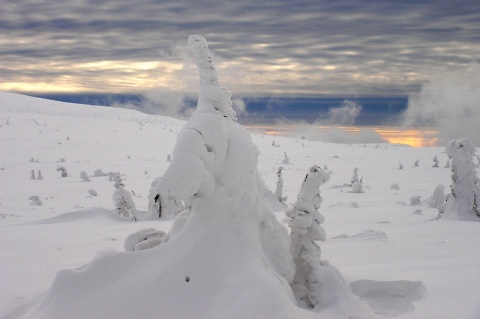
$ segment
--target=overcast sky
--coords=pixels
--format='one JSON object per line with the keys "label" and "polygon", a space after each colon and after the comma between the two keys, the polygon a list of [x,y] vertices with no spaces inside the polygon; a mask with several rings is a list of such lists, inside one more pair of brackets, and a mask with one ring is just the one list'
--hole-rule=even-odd
{"label": "overcast sky", "polygon": [[419,90],[421,85],[430,75],[462,70],[471,62],[480,62],[480,0],[434,1],[360,1],[285,0],[269,1],[252,0],[218,1],[92,0],[2,0],[0,11],[0,90],[37,93],[54,92],[83,92],[135,93],[157,88],[194,92],[197,86],[195,69],[186,44],[189,34],[200,34],[206,38],[217,62],[221,84],[236,94],[247,96],[318,96],[407,95]]}

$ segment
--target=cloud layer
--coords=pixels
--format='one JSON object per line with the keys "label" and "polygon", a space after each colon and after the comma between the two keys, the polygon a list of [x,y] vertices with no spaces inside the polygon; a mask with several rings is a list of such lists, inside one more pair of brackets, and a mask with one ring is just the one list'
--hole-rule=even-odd
{"label": "cloud layer", "polygon": [[405,113],[404,125],[412,127],[430,127],[438,129],[439,145],[446,145],[450,140],[455,139],[468,138],[473,142],[476,147],[480,146],[480,64],[474,63],[469,65],[467,70],[460,72],[453,72],[447,75],[442,74],[438,75],[433,75],[429,80],[422,88],[419,93],[415,94],[410,97],[408,107]]}
{"label": "cloud layer", "polygon": [[261,95],[337,95],[348,96],[371,95],[405,95],[415,91],[432,72],[444,73],[457,69],[465,69],[468,63],[477,59],[480,51],[480,2],[467,0],[451,2],[427,1],[420,3],[409,1],[301,1],[198,1],[194,0],[162,1],[147,0],[140,2],[125,0],[109,1],[83,0],[52,1],[48,0],[18,0],[5,3],[0,11],[0,90],[35,91],[73,91],[136,92],[160,87],[180,91],[195,91],[196,72],[188,57],[186,41],[189,34],[200,34],[206,37],[217,62],[222,84],[236,94]]}

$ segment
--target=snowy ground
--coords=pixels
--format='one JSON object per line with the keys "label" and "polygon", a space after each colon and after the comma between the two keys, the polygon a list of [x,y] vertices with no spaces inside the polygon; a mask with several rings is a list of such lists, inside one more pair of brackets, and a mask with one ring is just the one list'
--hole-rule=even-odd
{"label": "snowy ground", "polygon": [[[160,221],[124,222],[113,213],[113,183],[106,177],[92,177],[95,170],[101,169],[105,172],[120,172],[124,178],[125,188],[134,192],[133,198],[139,210],[147,210],[148,196],[152,179],[162,175],[168,166],[167,155],[171,153],[183,122],[160,116],[152,116],[129,110],[90,106],[82,106],[37,99],[0,92],[0,318],[20,306],[29,303],[48,289],[59,270],[77,268],[92,261],[97,253],[110,249],[122,252],[125,238],[139,229],[153,227],[167,232],[173,223]],[[272,146],[272,136],[251,135],[261,153],[259,168],[268,186],[275,189],[277,167],[283,166],[284,190],[288,203],[294,202],[304,176],[312,165],[325,166],[332,172],[330,181],[322,187],[323,204],[320,212],[327,218],[323,226],[327,233],[327,242],[321,243],[322,257],[340,269],[356,293],[367,299],[381,317],[474,319],[480,317],[480,223],[436,220],[437,211],[425,203],[439,184],[450,186],[450,169],[444,168],[447,158],[443,148],[414,148],[384,144],[334,144],[283,137],[274,137],[276,146]],[[364,193],[352,193],[348,185],[356,166],[364,182]],[[31,170],[42,172],[43,180],[31,180]],[[70,175],[63,179],[56,170],[61,164]],[[422,205],[410,205],[411,196],[421,196]],[[31,195],[38,195],[43,205],[31,205]],[[87,172],[92,182],[82,182],[80,171]],[[278,219],[286,225],[288,220],[281,212],[276,212]],[[432,168],[434,155],[440,159],[440,168]],[[291,164],[281,165],[286,151]],[[89,190],[95,190],[99,196],[90,195]],[[420,166],[413,167],[417,159]],[[399,189],[390,188],[395,183]]]}

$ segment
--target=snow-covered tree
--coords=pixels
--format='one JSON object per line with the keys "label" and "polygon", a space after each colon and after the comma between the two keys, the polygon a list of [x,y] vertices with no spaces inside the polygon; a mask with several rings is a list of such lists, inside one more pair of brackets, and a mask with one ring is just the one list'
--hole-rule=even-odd
{"label": "snow-covered tree", "polygon": [[80,179],[81,177],[82,181],[87,182],[91,182],[91,181],[86,172],[85,171],[81,171],[80,174]]}
{"label": "snow-covered tree", "polygon": [[351,181],[352,186],[353,184],[354,183],[359,182],[358,173],[358,169],[356,166],[354,169],[354,173],[352,178]]}
{"label": "snow-covered tree", "polygon": [[318,212],[322,201],[319,187],[330,179],[330,175],[317,166],[313,166],[303,182],[295,204],[285,213],[292,219],[289,224],[291,231],[291,245],[290,250],[293,256],[296,268],[292,288],[299,305],[306,308],[311,308],[315,311],[320,311],[326,308],[334,307],[338,313],[349,318],[353,313],[360,318],[366,318],[365,315],[371,316],[371,309],[353,293],[349,284],[338,270],[327,261],[321,259],[321,248],[315,241],[324,241],[326,237],[322,224],[325,217]]}
{"label": "snow-covered tree", "polygon": [[31,170],[31,179],[33,180],[37,179],[35,178],[35,174],[34,170]]}
{"label": "snow-covered tree", "polygon": [[352,192],[355,193],[363,193],[363,177],[359,179],[358,176],[358,169],[356,166],[354,169],[354,174],[351,180]]}
{"label": "snow-covered tree", "polygon": [[115,191],[113,193],[113,198],[115,205],[116,210],[120,215],[131,219],[136,220],[136,208],[131,196],[129,192],[124,189],[124,185],[121,178],[120,174],[115,174],[113,175]]}
{"label": "snow-covered tree", "polygon": [[419,165],[419,160],[416,160],[414,163],[414,167],[418,167]]}
{"label": "snow-covered tree", "polygon": [[60,172],[62,178],[63,177],[68,177],[68,173],[65,167],[63,166],[59,166],[58,168],[57,166],[57,171]]}
{"label": "snow-covered tree", "polygon": [[403,168],[403,164],[401,163],[399,163],[399,169],[402,170]]}
{"label": "snow-covered tree", "polygon": [[434,164],[433,165],[434,169],[435,168],[439,167],[439,161],[437,156],[436,155],[433,159]]}
{"label": "snow-covered tree", "polygon": [[290,251],[294,258],[296,270],[292,286],[297,296],[297,299],[304,301],[307,306],[313,307],[319,302],[316,284],[321,280],[315,277],[315,270],[322,265],[320,246],[314,241],[325,241],[325,231],[321,225],[325,217],[318,212],[322,199],[319,187],[331,178],[324,170],[317,166],[310,167],[310,170],[303,182],[295,204],[286,211],[286,215],[291,218],[289,225],[291,229],[291,244]]}
{"label": "snow-covered tree", "polygon": [[429,206],[433,208],[436,208],[442,206],[444,203],[445,205],[446,197],[444,193],[445,186],[441,184],[440,184],[438,185],[437,185],[432,196],[429,200]]}
{"label": "snow-covered tree", "polygon": [[469,139],[462,139],[458,140],[453,140],[449,142],[446,148],[446,152],[451,161],[451,177],[452,181],[451,188],[451,194],[442,210],[441,218],[449,219],[468,220],[479,220],[480,212],[480,180],[477,176],[473,158],[475,152],[475,148]]}
{"label": "snow-covered tree", "polygon": [[283,194],[283,183],[282,170],[284,169],[283,167],[279,167],[277,171],[277,177],[278,177],[276,186],[277,185],[276,189],[275,194],[277,198],[281,203],[285,203],[287,199],[287,197],[284,197]]}

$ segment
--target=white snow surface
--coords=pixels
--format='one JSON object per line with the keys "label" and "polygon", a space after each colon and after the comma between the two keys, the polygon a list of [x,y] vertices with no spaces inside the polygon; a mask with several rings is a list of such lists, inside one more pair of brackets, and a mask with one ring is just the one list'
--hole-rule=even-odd
{"label": "white snow surface", "polygon": [[[220,191],[209,194],[215,201],[200,200],[195,208],[207,213],[181,216],[167,243],[150,249],[125,252],[124,243],[128,235],[150,227],[168,233],[174,223],[170,221],[148,220],[133,222],[119,216],[112,201],[113,183],[107,176],[93,176],[95,170],[121,173],[138,211],[147,211],[150,186],[153,179],[163,176],[170,164],[165,159],[173,150],[177,136],[185,122],[165,117],[148,115],[130,110],[63,103],[0,92],[0,318],[33,318],[47,316],[53,318],[123,318],[180,317],[211,318],[334,318],[339,312],[324,314],[304,310],[295,306],[284,280],[274,272],[257,246],[239,229],[254,228],[244,214],[252,205],[245,201],[245,212],[234,212],[237,218],[216,212],[231,210],[231,205],[223,199],[231,195]],[[446,160],[445,148],[415,148],[387,145],[364,145],[333,144],[276,136],[279,147],[271,146],[271,136],[250,135],[259,152],[258,174],[272,190],[277,180],[276,172],[287,150],[292,163],[283,169],[284,195],[292,199],[296,198],[304,177],[312,165],[327,166],[332,172],[330,181],[322,186],[323,203],[319,211],[325,218],[326,241],[320,243],[323,259],[338,268],[357,294],[370,305],[380,318],[443,318],[480,319],[480,222],[436,219],[438,210],[425,203],[412,207],[407,204],[412,196],[431,197],[437,184],[451,185],[450,168],[431,168],[431,160],[435,155],[442,161]],[[350,180],[353,167],[358,167],[365,178],[364,193],[352,193],[344,181]],[[281,225],[287,226],[289,220],[281,209],[274,213]],[[409,163],[420,160],[419,166],[398,170],[398,161]],[[70,176],[62,178],[56,170],[61,159]],[[43,180],[31,180],[31,170],[42,170]],[[235,173],[235,166],[230,166],[233,183],[245,178]],[[37,195],[44,205],[33,206],[29,197]],[[91,183],[81,182],[80,171],[87,171]],[[217,230],[219,225],[233,232],[226,236]],[[99,196],[91,196],[88,191],[94,188]],[[422,214],[412,214],[420,206]],[[400,189],[389,188],[394,182]],[[161,287],[177,287],[167,291]],[[205,228],[193,227],[201,223]]]}

